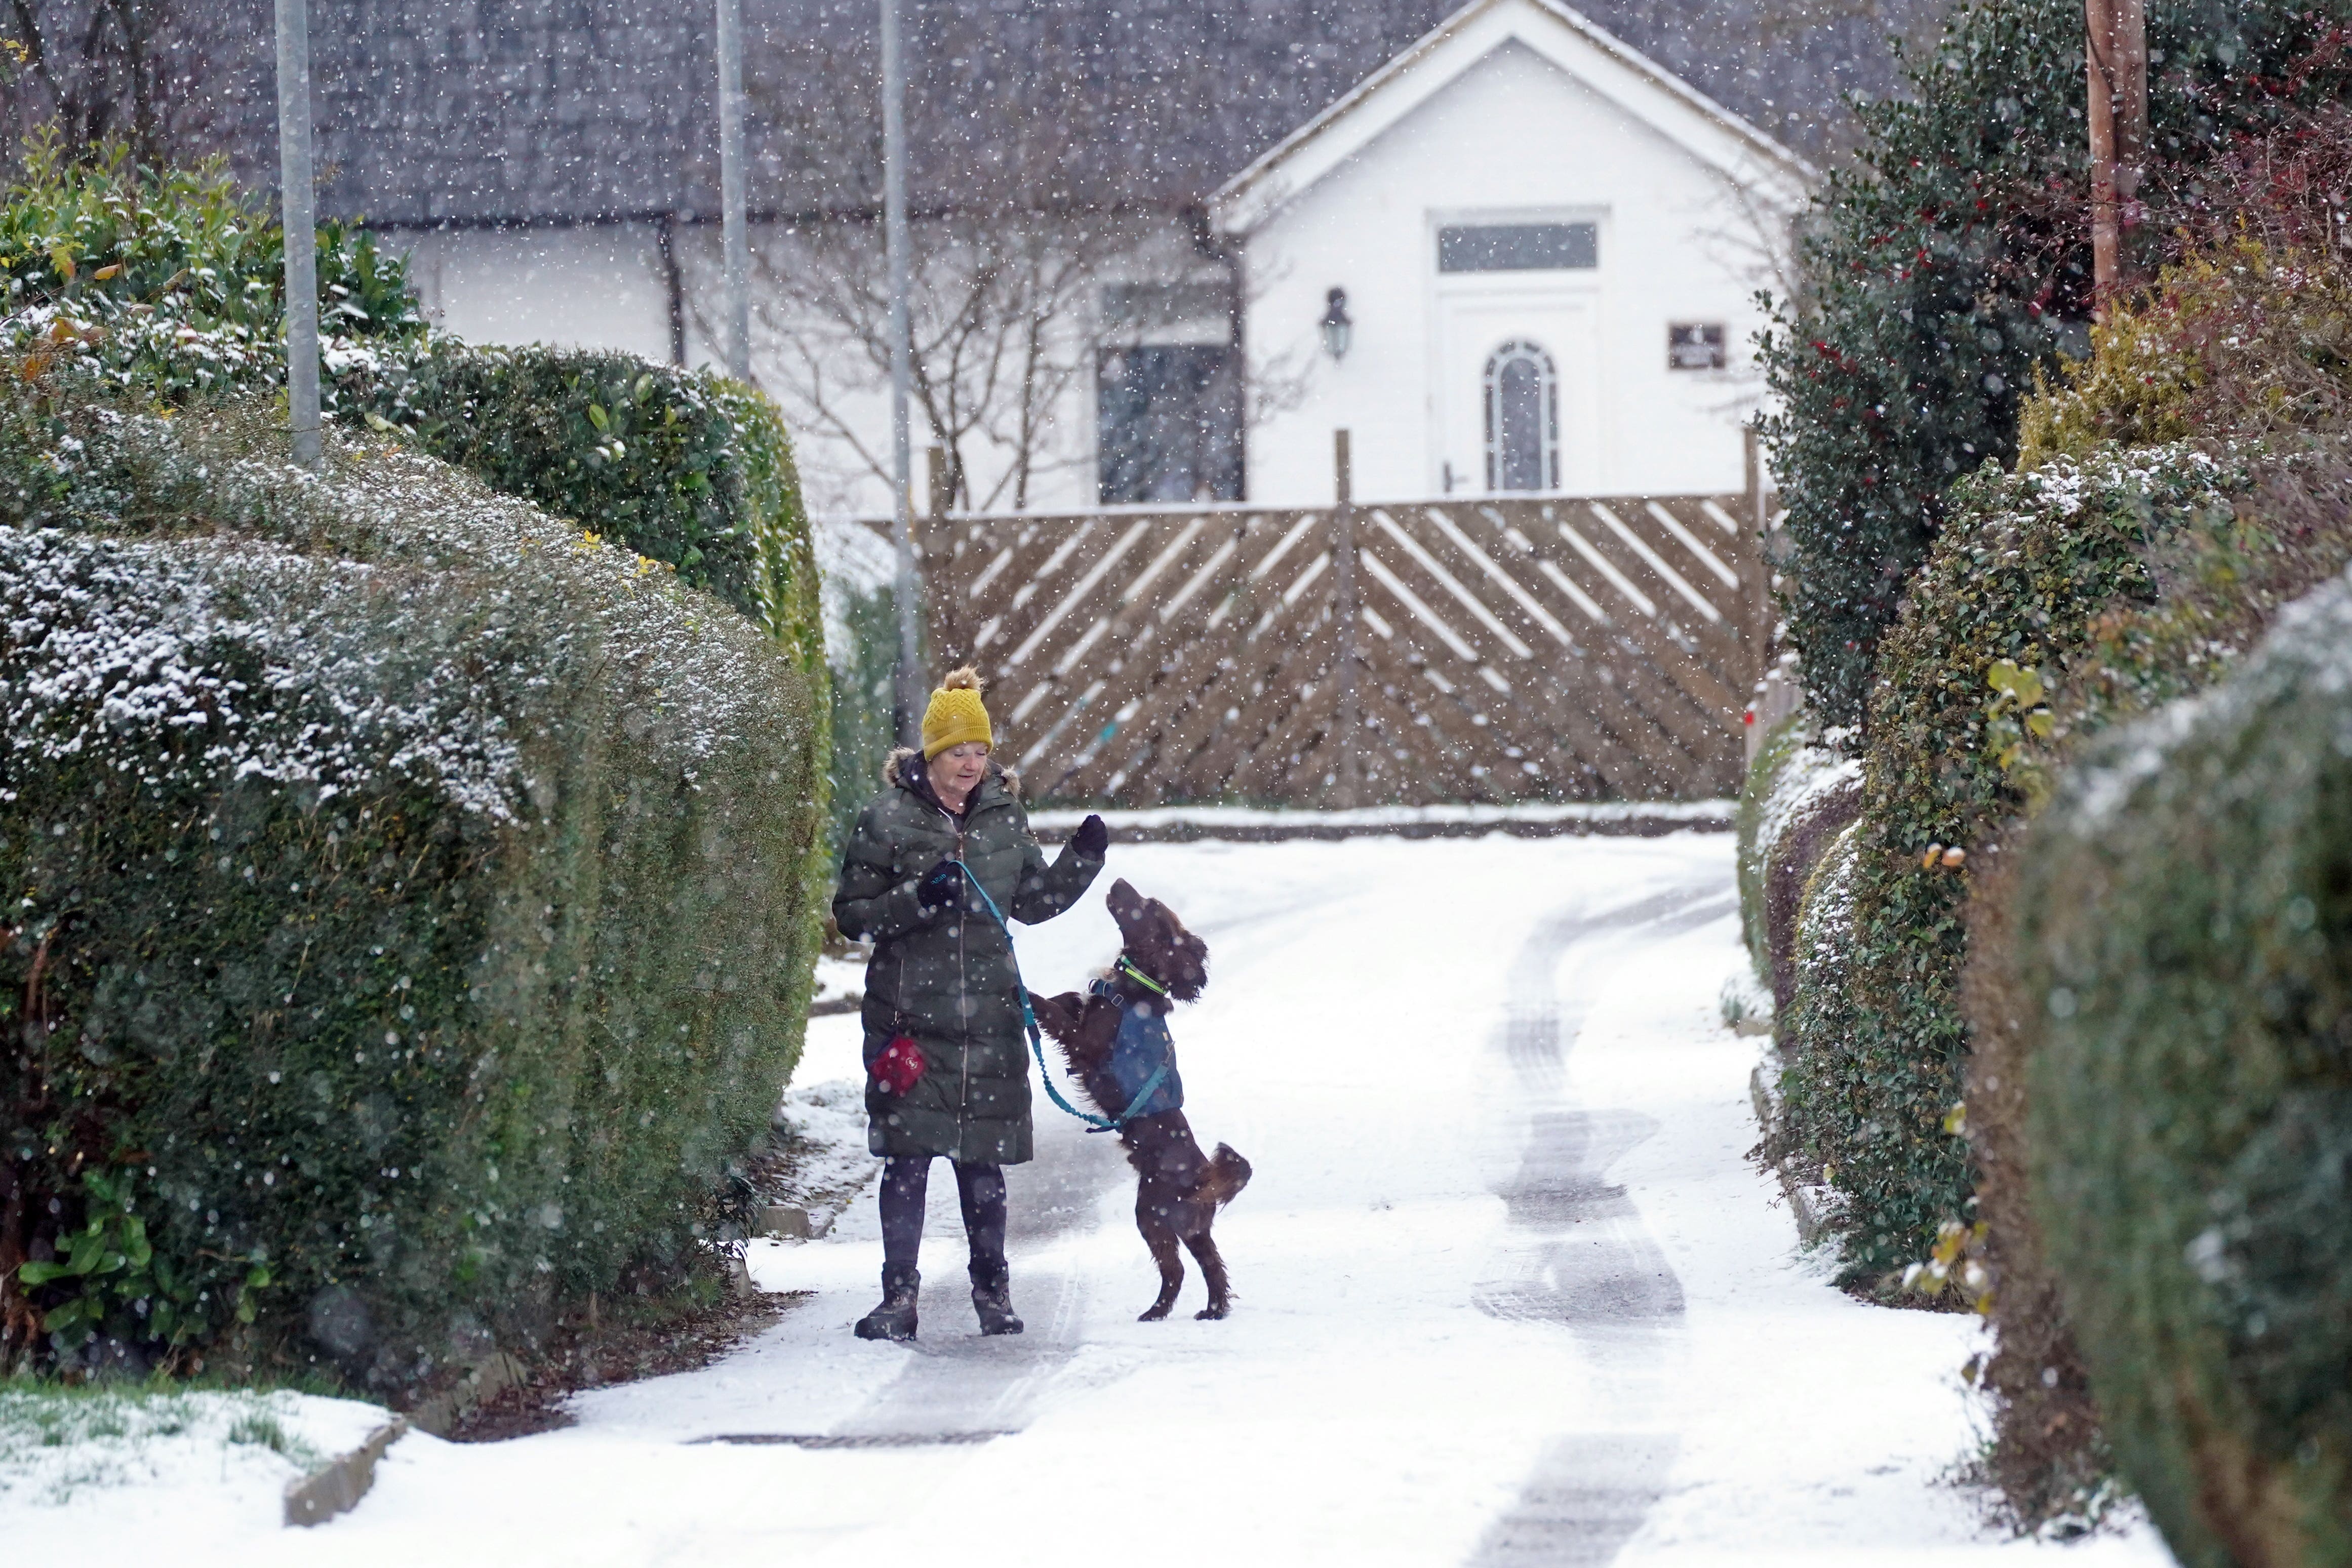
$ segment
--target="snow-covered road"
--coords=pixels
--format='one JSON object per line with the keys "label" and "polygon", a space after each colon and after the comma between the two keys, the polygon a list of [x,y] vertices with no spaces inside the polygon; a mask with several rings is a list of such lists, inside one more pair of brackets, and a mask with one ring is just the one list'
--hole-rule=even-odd
{"label": "snow-covered road", "polygon": [[[1018,1340],[975,1337],[950,1181],[934,1180],[921,1342],[913,1348],[855,1341],[847,1327],[874,1300],[880,1247],[870,1196],[823,1242],[761,1245],[753,1271],[766,1288],[814,1292],[755,1342],[708,1370],[583,1396],[574,1427],[498,1446],[403,1441],[357,1512],[323,1529],[174,1544],[175,1562],[598,1565],[953,1563],[964,1568],[1089,1563],[1905,1563],[2062,1552],[2080,1568],[2168,1561],[2147,1533],[2065,1549],[2005,1542],[1984,1531],[1968,1495],[1942,1482],[1975,1441],[1957,1369],[1978,1338],[1969,1320],[1857,1305],[1797,1256],[1790,1219],[1743,1155],[1756,1137],[1746,1082],[1759,1043],[1722,1028],[1716,998],[1740,956],[1727,837],[1192,844],[1115,848],[1112,869],[1174,906],[1212,945],[1212,987],[1174,1025],[1194,1127],[1250,1157],[1256,1178],[1217,1227],[1240,1298],[1230,1321],[1196,1322],[1197,1276],[1171,1322],[1135,1322],[1155,1289],[1118,1149],[1040,1103],[1040,1160],[1012,1173],[1015,1301],[1030,1327]],[[1024,970],[1041,989],[1073,987],[1116,949],[1098,891],[1078,912],[1021,936]],[[857,1073],[855,1019],[817,1021],[803,1081]]]}

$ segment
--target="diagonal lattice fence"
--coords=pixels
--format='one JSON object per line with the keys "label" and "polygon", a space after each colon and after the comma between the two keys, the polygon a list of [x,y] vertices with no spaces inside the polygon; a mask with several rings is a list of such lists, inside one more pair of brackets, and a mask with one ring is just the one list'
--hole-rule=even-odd
{"label": "diagonal lattice fence", "polygon": [[947,516],[917,520],[933,664],[977,662],[988,677],[1001,756],[1020,766],[1031,798],[1149,805],[1223,799],[1312,805],[1718,797],[1738,787],[1742,710],[1760,667],[1768,599],[1749,497],[1517,498],[1297,508],[1112,509],[1064,516]]}

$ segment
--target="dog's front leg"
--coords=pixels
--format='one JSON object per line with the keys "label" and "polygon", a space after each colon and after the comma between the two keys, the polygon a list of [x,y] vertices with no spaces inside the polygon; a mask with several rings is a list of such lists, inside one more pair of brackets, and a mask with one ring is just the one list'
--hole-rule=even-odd
{"label": "dog's front leg", "polygon": [[1058,1042],[1067,1043],[1076,1029],[1085,1000],[1076,992],[1066,992],[1053,997],[1032,995],[1032,1011],[1042,1030]]}

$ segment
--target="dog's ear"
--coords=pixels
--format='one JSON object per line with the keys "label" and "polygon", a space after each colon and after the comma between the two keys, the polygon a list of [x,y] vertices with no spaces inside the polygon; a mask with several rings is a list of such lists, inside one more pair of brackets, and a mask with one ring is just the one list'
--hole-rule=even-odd
{"label": "dog's ear", "polygon": [[1082,998],[1076,992],[1066,992],[1051,998],[1032,995],[1032,1010],[1042,1030],[1058,1041],[1066,1041],[1076,1032],[1084,1004]]}
{"label": "dog's ear", "polygon": [[1179,925],[1178,940],[1171,945],[1171,961],[1165,975],[1171,994],[1177,1000],[1191,1001],[1198,998],[1206,983],[1208,954],[1205,943]]}

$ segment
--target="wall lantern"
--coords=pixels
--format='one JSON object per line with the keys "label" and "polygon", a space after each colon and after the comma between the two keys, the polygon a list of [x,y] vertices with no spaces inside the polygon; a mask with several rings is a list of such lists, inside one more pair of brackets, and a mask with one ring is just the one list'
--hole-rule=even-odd
{"label": "wall lantern", "polygon": [[1343,287],[1332,287],[1328,291],[1327,308],[1318,324],[1324,346],[1335,361],[1343,360],[1350,345],[1353,323],[1347,310],[1347,294]]}

